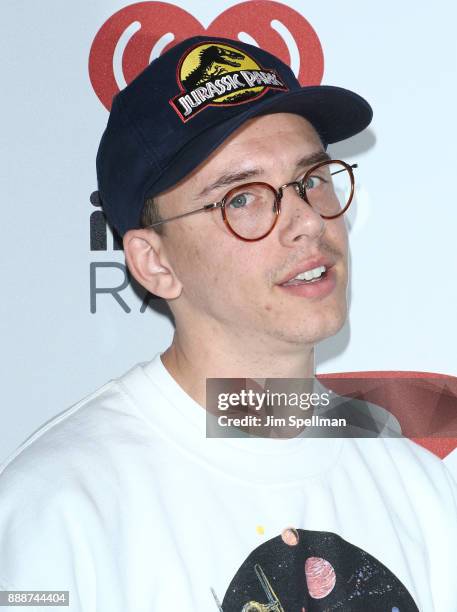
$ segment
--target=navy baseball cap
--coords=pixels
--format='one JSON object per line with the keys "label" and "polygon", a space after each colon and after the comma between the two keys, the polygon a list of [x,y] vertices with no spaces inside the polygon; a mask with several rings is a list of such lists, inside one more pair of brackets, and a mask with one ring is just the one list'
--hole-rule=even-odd
{"label": "navy baseball cap", "polygon": [[97,173],[99,197],[108,220],[122,236],[129,229],[138,228],[145,200],[162,192],[176,184],[196,168],[239,127],[248,119],[265,114],[284,112],[301,115],[313,125],[325,146],[353,136],[367,127],[372,119],[372,110],[369,104],[357,94],[343,88],[323,85],[302,87],[290,68],[275,56],[255,46],[224,38],[197,36],[180,42],[155,60],[114,98],[109,118],[97,154]]}

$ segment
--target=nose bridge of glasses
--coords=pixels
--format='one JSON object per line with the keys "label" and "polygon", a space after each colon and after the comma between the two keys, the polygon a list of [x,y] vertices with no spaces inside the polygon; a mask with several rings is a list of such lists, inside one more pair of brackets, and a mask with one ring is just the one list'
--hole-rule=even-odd
{"label": "nose bridge of glasses", "polygon": [[293,187],[296,194],[303,200],[307,202],[306,194],[304,186],[303,181],[292,181],[279,187],[278,191],[281,200],[284,194],[284,190],[289,187]]}

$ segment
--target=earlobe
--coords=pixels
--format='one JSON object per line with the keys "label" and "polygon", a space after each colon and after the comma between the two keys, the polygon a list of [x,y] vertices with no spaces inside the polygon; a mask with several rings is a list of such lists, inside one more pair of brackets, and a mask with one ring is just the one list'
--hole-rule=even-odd
{"label": "earlobe", "polygon": [[180,296],[182,286],[175,274],[164,252],[161,242],[161,237],[151,230],[145,229],[130,230],[124,235],[123,242],[126,262],[133,277],[148,291],[165,299],[173,299]]}

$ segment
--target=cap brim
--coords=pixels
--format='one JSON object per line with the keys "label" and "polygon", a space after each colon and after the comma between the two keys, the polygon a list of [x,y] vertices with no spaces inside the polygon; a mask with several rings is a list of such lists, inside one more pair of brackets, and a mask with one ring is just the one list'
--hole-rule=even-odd
{"label": "cap brim", "polygon": [[313,86],[277,95],[259,102],[245,111],[208,129],[186,144],[159,175],[155,175],[147,186],[143,197],[151,197],[160,193],[175,185],[199,166],[237,129],[248,119],[265,114],[285,112],[301,115],[311,123],[318,133],[325,146],[352,137],[367,127],[371,121],[373,113],[369,104],[359,95],[349,90],[332,86]]}

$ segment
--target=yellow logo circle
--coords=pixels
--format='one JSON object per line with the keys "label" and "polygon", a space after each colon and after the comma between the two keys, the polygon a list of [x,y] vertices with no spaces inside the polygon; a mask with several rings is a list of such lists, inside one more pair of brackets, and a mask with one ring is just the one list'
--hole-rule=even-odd
{"label": "yellow logo circle", "polygon": [[[185,58],[181,65],[180,76],[181,82],[187,91],[202,85],[207,82],[216,80],[218,77],[243,70],[260,70],[261,68],[254,60],[243,52],[228,45],[217,43],[210,43],[200,45],[193,49]],[[213,99],[213,103],[221,103],[238,100],[244,94],[239,91],[233,94],[223,95]],[[255,95],[264,89],[264,87],[249,87],[250,92]]]}

